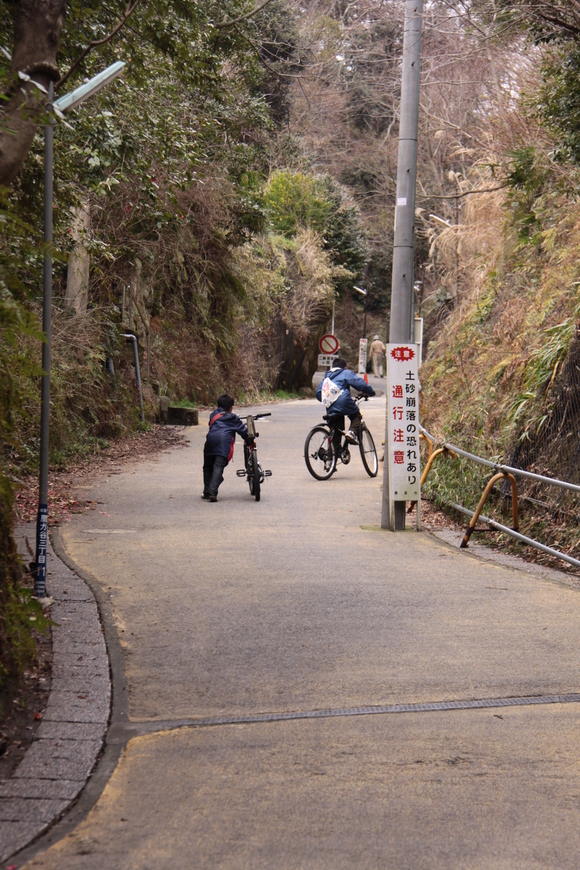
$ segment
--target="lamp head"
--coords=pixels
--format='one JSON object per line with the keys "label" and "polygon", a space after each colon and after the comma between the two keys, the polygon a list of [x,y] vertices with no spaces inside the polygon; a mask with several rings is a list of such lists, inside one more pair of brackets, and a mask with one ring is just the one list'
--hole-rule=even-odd
{"label": "lamp head", "polygon": [[106,69],[78,87],[71,92],[61,97],[53,103],[55,108],[62,112],[70,111],[95,94],[121,74],[126,64],[124,61],[117,61]]}

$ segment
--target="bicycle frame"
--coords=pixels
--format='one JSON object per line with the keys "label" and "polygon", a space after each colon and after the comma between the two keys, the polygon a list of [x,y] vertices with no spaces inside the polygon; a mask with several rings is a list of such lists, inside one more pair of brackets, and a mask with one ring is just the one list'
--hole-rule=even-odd
{"label": "bicycle frame", "polygon": [[256,441],[259,434],[255,428],[255,421],[261,417],[270,416],[270,412],[253,416],[251,415],[240,419],[245,419],[250,439],[249,443],[244,445],[244,463],[245,467],[236,471],[237,477],[246,477],[249,487],[251,495],[258,501],[260,500],[261,486],[265,478],[272,475],[271,470],[264,470],[259,463],[258,459]]}
{"label": "bicycle frame", "polygon": [[[344,429],[335,422],[337,418],[347,416],[330,413],[324,414],[322,424],[317,425],[308,433],[304,448],[304,457],[308,470],[312,476],[319,480],[327,480],[334,474],[338,461],[346,465],[350,463],[351,457],[350,444],[358,446],[364,467],[369,476],[375,477],[378,471],[378,462],[374,442],[365,422],[361,419],[358,437],[354,440],[348,436],[348,430]],[[360,395],[354,398],[357,404],[365,397]]]}

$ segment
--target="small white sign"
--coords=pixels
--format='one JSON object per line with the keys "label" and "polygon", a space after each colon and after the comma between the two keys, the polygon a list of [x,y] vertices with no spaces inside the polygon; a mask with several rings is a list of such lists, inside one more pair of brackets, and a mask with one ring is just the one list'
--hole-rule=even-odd
{"label": "small white sign", "polygon": [[334,361],[337,357],[337,355],[325,354],[318,354],[318,369],[320,370],[332,367]]}
{"label": "small white sign", "polygon": [[387,450],[389,466],[390,497],[391,501],[419,501],[420,497],[419,394],[418,359],[417,346],[413,344],[387,344]]}
{"label": "small white sign", "polygon": [[405,197],[398,197],[397,200],[397,206],[406,206],[407,204],[407,198]]}
{"label": "small white sign", "polygon": [[364,338],[360,338],[359,353],[358,374],[362,375],[366,374],[366,369],[368,349],[368,339]]}

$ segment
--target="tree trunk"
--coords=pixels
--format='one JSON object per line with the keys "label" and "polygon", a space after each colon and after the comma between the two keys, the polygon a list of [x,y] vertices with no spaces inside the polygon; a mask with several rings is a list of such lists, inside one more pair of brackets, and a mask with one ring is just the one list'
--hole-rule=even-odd
{"label": "tree trunk", "polygon": [[[56,64],[56,57],[66,13],[67,0],[20,0],[14,26],[14,46],[11,69],[11,84],[0,115],[0,186],[8,187],[18,175],[30,148],[39,122],[45,112],[46,95],[34,85],[34,81],[48,89],[50,82],[59,80],[59,73]],[[26,73],[33,81],[18,80],[18,72]]]}

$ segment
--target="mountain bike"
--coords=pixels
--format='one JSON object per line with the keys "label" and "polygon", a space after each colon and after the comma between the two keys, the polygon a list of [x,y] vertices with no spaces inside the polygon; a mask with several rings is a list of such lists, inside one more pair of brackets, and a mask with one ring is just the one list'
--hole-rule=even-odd
{"label": "mountain bike", "polygon": [[[327,422],[313,427],[307,436],[304,448],[304,456],[307,468],[312,476],[318,480],[328,480],[336,470],[338,461],[346,465],[351,461],[350,447],[357,445],[338,424],[344,421],[344,416],[325,414],[322,419]],[[378,472],[378,460],[375,446],[371,433],[362,419],[357,440],[363,465],[368,475],[372,477],[376,476]],[[358,403],[369,398],[360,394],[353,399]]]}
{"label": "mountain bike", "polygon": [[272,416],[270,412],[268,412],[240,418],[245,420],[248,431],[248,434],[251,439],[250,443],[244,445],[244,468],[236,471],[237,477],[246,477],[249,486],[250,494],[254,497],[256,501],[259,501],[261,496],[261,486],[265,478],[272,475],[272,470],[263,470],[258,460],[256,441],[259,435],[255,427],[255,421],[264,417]]}

